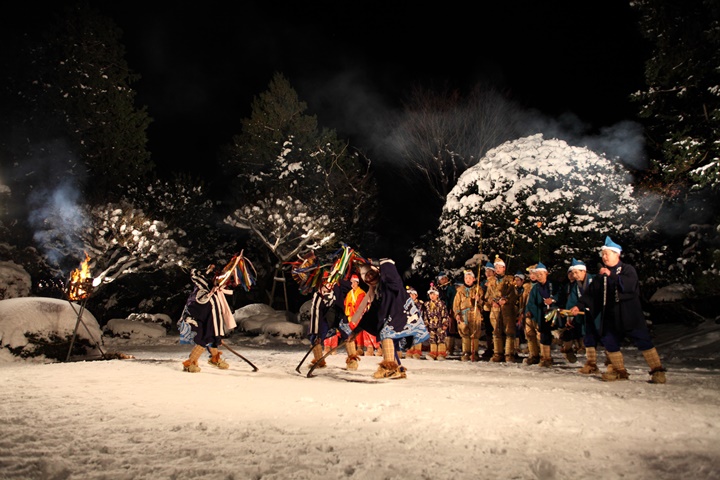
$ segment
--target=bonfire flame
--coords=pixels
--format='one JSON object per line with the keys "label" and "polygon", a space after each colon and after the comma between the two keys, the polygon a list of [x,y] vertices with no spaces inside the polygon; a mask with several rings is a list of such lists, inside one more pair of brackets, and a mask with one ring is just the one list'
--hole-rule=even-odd
{"label": "bonfire flame", "polygon": [[81,300],[87,298],[93,286],[93,280],[91,277],[89,270],[89,264],[90,258],[85,251],[85,260],[81,263],[80,268],[74,269],[71,275],[68,287],[68,296],[70,300]]}

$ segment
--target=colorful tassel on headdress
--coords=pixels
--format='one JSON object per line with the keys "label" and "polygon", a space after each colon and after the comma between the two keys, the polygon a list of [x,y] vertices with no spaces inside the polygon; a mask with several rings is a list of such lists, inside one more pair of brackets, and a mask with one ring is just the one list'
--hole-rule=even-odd
{"label": "colorful tassel on headdress", "polygon": [[292,275],[299,287],[301,293],[305,295],[310,293],[324,284],[334,285],[341,280],[348,280],[352,273],[355,262],[366,263],[368,262],[354,250],[345,244],[332,255],[330,262],[321,264],[316,256],[314,251],[310,251],[306,255],[295,262],[286,262],[293,266],[292,271]]}
{"label": "colorful tassel on headdress", "polygon": [[229,263],[225,266],[221,273],[216,279],[216,284],[221,287],[227,285],[231,287],[240,287],[248,292],[256,282],[256,271],[250,260],[244,257],[242,253],[233,256]]}
{"label": "colorful tassel on headdress", "polygon": [[320,264],[318,259],[314,251],[309,251],[305,256],[294,262],[285,262],[292,266],[291,273],[292,277],[298,285],[301,294],[306,295],[311,293],[322,284],[323,274],[328,271],[328,266]]}
{"label": "colorful tassel on headdress", "polygon": [[353,249],[346,244],[343,243],[340,249],[334,255],[335,259],[328,279],[328,283],[334,284],[341,280],[347,280],[351,277],[355,263],[368,263],[366,259]]}
{"label": "colorful tassel on headdress", "polygon": [[235,283],[241,287],[247,292],[256,284],[256,271],[250,260],[241,255],[236,268],[236,276]]}

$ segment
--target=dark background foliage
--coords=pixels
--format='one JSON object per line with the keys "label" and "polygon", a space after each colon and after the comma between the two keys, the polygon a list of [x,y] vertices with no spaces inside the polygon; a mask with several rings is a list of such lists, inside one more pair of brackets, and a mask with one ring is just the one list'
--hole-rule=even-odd
{"label": "dark background foliage", "polygon": [[[253,292],[239,294],[236,302],[266,301],[283,258],[256,235],[223,222],[229,213],[282,192],[294,194],[317,213],[331,213],[331,227],[365,255],[394,257],[403,271],[410,267],[408,251],[423,236],[430,242],[446,194],[460,173],[501,142],[539,131],[616,156],[635,173],[634,181],[647,209],[645,235],[629,239],[649,290],[678,281],[693,283],[700,298],[717,295],[718,105],[718,8],[714,1],[698,0],[681,4],[665,0],[627,2],[506,2],[470,16],[463,4],[451,2],[429,12],[411,2],[368,2],[356,6],[329,2],[276,4],[246,3],[229,12],[224,4],[177,2],[169,13],[166,5],[140,3],[26,2],[0,22],[0,178],[10,191],[1,191],[0,231],[3,236],[2,260],[13,260],[32,274],[34,295],[61,296],[68,273],[90,248],[95,269],[127,266],[111,254],[119,237],[133,264],[116,280],[97,289],[93,307],[101,318],[157,308],[175,316],[189,288],[187,268],[226,261],[241,249],[256,263],[259,283]],[[627,136],[592,146],[591,138],[612,138],[613,128],[628,119],[639,124],[647,142],[631,153]],[[302,165],[302,176],[280,179],[276,164],[288,139],[294,148],[284,158]],[[287,277],[292,310],[304,300]],[[663,250],[662,260],[643,254]],[[105,212],[105,224],[99,224],[97,212]],[[552,245],[563,245],[564,238],[552,238]],[[325,245],[325,254],[339,245]]]}

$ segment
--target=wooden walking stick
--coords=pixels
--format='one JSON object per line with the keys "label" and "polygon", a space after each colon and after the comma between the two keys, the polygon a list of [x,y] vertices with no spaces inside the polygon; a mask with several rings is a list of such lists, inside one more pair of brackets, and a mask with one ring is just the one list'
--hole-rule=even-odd
{"label": "wooden walking stick", "polygon": [[248,365],[252,367],[254,372],[259,370],[258,369],[255,365],[242,355],[230,347],[225,343],[221,340],[220,345],[220,346],[224,347],[229,351],[237,356],[247,363]]}
{"label": "wooden walking stick", "polygon": [[347,347],[350,343],[355,341],[355,339],[360,332],[361,331],[353,331],[346,341],[331,348],[329,351],[324,354],[312,365],[307,373],[306,377],[310,378],[314,377],[313,372],[317,366],[321,364],[328,356],[332,354],[341,346]]}
{"label": "wooden walking stick", "polygon": [[299,363],[296,368],[296,370],[299,374],[301,373],[300,369],[302,365],[313,350],[315,346],[320,344],[320,340],[316,340],[316,341],[312,343],[310,348]]}
{"label": "wooden walking stick", "polygon": [[[479,256],[478,267],[477,278],[478,296],[480,292],[481,271],[483,266],[482,249],[482,223],[480,220],[477,224],[479,231]],[[474,314],[477,315],[478,305],[478,300],[476,296],[475,301],[475,305]]]}
{"label": "wooden walking stick", "polygon": [[540,229],[542,228],[543,222],[538,221],[536,224],[539,230],[538,237],[538,263],[541,263],[541,234]]}

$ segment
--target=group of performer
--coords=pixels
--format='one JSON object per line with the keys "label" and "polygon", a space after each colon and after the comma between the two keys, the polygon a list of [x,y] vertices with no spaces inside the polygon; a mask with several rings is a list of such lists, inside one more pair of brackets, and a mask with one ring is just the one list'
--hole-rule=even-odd
{"label": "group of performer", "polygon": [[477,279],[473,269],[463,270],[463,284],[453,285],[443,271],[437,276],[441,294],[450,312],[447,330],[446,351],[453,356],[456,338],[461,342],[461,361],[477,361],[479,356],[478,343],[484,333],[487,344],[482,356],[492,362],[520,362],[518,352],[521,342],[527,342],[526,365],[553,366],[552,345],[558,343],[567,362],[575,364],[579,352],[586,354],[586,363],[577,372],[584,374],[598,373],[597,349],[603,347],[607,355],[607,371],[600,376],[605,381],[624,380],[629,378],[620,349],[621,343],[626,337],[640,350],[648,365],[651,383],[665,383],[665,370],[655,348],[641,307],[638,276],[635,267],[620,260],[622,247],[607,237],[600,249],[603,265],[596,274],[589,273],[584,262],[573,258],[567,271],[568,282],[549,280],[547,267],[540,262],[512,275],[507,275],[505,262],[499,257],[483,266],[484,280]]}
{"label": "group of performer", "polygon": [[[604,381],[625,380],[629,378],[620,349],[621,343],[627,337],[641,351],[650,368],[650,383],[665,383],[665,370],[654,346],[641,308],[638,277],[635,268],[621,260],[622,247],[607,237],[600,253],[604,264],[596,274],[589,273],[584,262],[573,259],[567,273],[568,281],[560,285],[548,278],[548,268],[540,262],[512,275],[506,274],[506,264],[500,257],[477,267],[478,275],[470,268],[463,270],[463,283],[454,286],[447,273],[441,272],[427,291],[427,300],[418,300],[417,289],[406,287],[392,259],[365,259],[346,250],[331,271],[321,269],[316,262],[306,260],[295,270],[304,288],[313,285],[308,336],[313,357],[310,363],[312,370],[326,367],[325,357],[339,346],[325,343],[330,339],[338,339],[347,350],[346,369],[357,370],[362,348],[368,356],[378,351],[382,359],[372,377],[398,379],[408,377],[400,358],[422,358],[423,348],[428,351],[425,359],[442,360],[454,355],[458,339],[461,361],[477,361],[481,358],[479,342],[484,333],[487,344],[482,355],[492,362],[519,363],[518,349],[522,338],[527,344],[526,365],[553,366],[551,349],[556,338],[567,361],[575,364],[578,346],[585,350],[586,362],[578,371],[583,374],[598,374],[597,349],[602,346],[607,354],[606,371],[600,375]],[[195,334],[195,346],[183,368],[189,372],[199,371],[196,360],[205,347],[211,352],[210,366],[228,368],[216,349],[228,326],[220,288],[208,285],[206,280],[194,270],[195,289],[189,300],[183,318]],[[205,305],[203,312],[199,312],[198,305]],[[481,270],[486,278],[479,280]]]}

